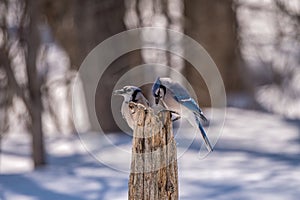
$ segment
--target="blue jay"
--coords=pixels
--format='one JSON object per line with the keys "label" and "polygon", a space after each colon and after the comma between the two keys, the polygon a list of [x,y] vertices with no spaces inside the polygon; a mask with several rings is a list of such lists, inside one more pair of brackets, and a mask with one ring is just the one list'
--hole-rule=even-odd
{"label": "blue jay", "polygon": [[[204,129],[201,124],[200,118],[207,122],[207,120],[203,113],[195,101],[190,95],[186,89],[178,83],[174,81],[169,78],[160,78],[158,77],[152,87],[152,94],[155,98],[155,103],[157,106],[160,102],[166,109],[175,111],[186,117],[191,124],[199,128],[206,145],[208,151],[214,151],[211,145]],[[179,105],[183,105],[182,107]],[[191,116],[193,116],[192,118],[191,120]]]}
{"label": "blue jay", "polygon": [[123,117],[127,123],[129,127],[133,130],[134,128],[134,122],[131,116],[129,108],[129,102],[133,102],[142,104],[147,107],[149,107],[149,103],[142,93],[142,91],[139,87],[133,86],[124,86],[123,88],[119,90],[116,90],[112,93],[115,95],[120,95],[124,97],[124,100],[121,107],[121,112]]}

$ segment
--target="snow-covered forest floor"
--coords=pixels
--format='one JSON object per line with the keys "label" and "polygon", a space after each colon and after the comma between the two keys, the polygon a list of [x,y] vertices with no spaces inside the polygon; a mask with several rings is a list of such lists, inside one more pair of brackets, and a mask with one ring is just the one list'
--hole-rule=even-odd
{"label": "snow-covered forest floor", "polygon": [[[300,193],[300,121],[285,119],[279,116],[260,112],[229,108],[227,112],[225,124],[222,134],[216,146],[214,152],[204,159],[198,159],[198,152],[197,138],[186,152],[181,155],[178,161],[179,169],[179,187],[180,199],[184,200],[213,199],[229,200],[238,199],[286,199],[299,199]],[[127,187],[129,173],[112,168],[93,158],[85,149],[77,136],[63,135],[46,136],[46,144],[48,164],[46,167],[32,171],[30,159],[30,139],[27,134],[11,133],[3,138],[1,147],[0,168],[0,200],[86,200],[90,199],[105,200],[127,199]],[[113,165],[118,166],[122,165],[127,168],[130,161],[130,153],[126,156],[120,156],[117,151],[100,145],[99,149],[107,155],[106,159],[111,160]],[[123,134],[110,134],[109,136],[117,147],[130,151],[131,141],[130,136]]]}

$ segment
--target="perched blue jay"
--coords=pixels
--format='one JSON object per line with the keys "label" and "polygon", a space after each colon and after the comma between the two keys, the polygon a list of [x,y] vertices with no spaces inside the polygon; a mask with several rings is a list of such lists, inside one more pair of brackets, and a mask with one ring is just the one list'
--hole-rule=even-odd
{"label": "perched blue jay", "polygon": [[[184,117],[186,117],[191,124],[199,128],[206,145],[208,151],[212,151],[213,149],[211,145],[204,129],[201,124],[200,118],[207,122],[207,120],[203,113],[195,101],[190,95],[186,89],[178,83],[174,81],[169,78],[160,78],[158,77],[152,87],[152,94],[155,98],[155,105],[161,103],[166,109],[175,111],[179,113]],[[182,107],[179,105],[183,105]]]}
{"label": "perched blue jay", "polygon": [[134,129],[133,124],[134,126],[134,122],[131,116],[129,108],[129,102],[133,102],[142,104],[147,107],[149,106],[149,102],[148,101],[144,96],[140,88],[135,86],[124,86],[123,88],[119,90],[116,90],[112,93],[115,95],[120,95],[124,97],[124,100],[121,107],[121,112],[123,117],[127,123],[129,127],[133,130]]}

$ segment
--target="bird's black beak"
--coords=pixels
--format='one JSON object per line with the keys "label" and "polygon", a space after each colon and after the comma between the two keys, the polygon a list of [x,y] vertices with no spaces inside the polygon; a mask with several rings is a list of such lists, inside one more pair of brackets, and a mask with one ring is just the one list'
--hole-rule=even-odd
{"label": "bird's black beak", "polygon": [[155,104],[157,105],[159,102],[160,98],[159,97],[155,97]]}
{"label": "bird's black beak", "polygon": [[121,90],[115,90],[113,93],[113,95],[121,95],[125,93],[124,89],[119,89]]}

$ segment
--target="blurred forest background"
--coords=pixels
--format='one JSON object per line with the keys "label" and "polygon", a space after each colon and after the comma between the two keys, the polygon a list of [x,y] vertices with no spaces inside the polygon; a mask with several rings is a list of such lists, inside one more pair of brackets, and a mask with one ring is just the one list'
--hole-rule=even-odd
{"label": "blurred forest background", "polygon": [[[177,0],[89,0],[85,1],[75,0],[0,0],[0,123],[1,141],[12,131],[28,132],[32,137],[32,156],[35,167],[45,164],[45,151],[43,136],[45,132],[55,132],[66,134],[75,132],[71,110],[71,96],[73,79],[83,60],[94,47],[109,37],[126,30],[142,27],[163,27],[184,33],[196,40],[207,50],[219,68],[226,87],[228,106],[250,109],[258,109],[279,114],[291,119],[300,119],[300,3],[296,0],[285,1],[281,0],[187,0],[183,1]],[[99,117],[99,122],[105,131],[118,131],[111,114],[109,103],[115,82],[128,70],[139,64],[155,62],[170,66],[182,72],[193,85],[199,99],[200,106],[210,107],[210,99],[204,82],[199,85],[200,76],[195,73],[195,69],[182,59],[169,53],[156,50],[139,50],[129,53],[116,60],[105,73],[101,80],[96,97],[96,108],[99,113],[105,113],[105,117]],[[172,38],[166,38],[166,43],[172,42]]]}

